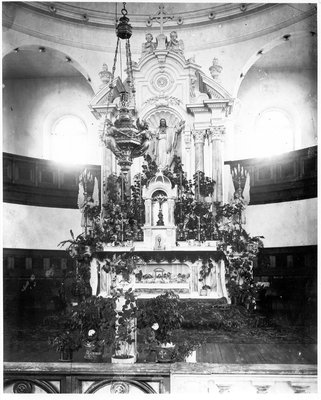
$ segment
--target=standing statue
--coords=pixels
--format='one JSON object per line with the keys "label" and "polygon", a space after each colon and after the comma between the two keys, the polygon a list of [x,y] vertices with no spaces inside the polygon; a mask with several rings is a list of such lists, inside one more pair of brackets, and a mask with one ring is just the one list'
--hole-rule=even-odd
{"label": "standing statue", "polygon": [[166,46],[167,50],[168,50],[184,55],[184,44],[182,40],[178,40],[178,36],[176,31],[172,31],[170,34],[170,40],[168,41]]}
{"label": "standing statue", "polygon": [[142,44],[142,55],[143,55],[154,52],[157,46],[156,42],[153,42],[153,36],[151,33],[147,33],[145,37],[146,41],[146,42]]}
{"label": "standing statue", "polygon": [[154,155],[155,161],[158,166],[159,170],[163,170],[167,167],[171,166],[173,158],[177,151],[177,147],[179,140],[179,136],[185,126],[185,122],[181,121],[178,125],[173,128],[167,126],[166,118],[161,118],[159,126],[156,131],[155,136],[154,151]]}

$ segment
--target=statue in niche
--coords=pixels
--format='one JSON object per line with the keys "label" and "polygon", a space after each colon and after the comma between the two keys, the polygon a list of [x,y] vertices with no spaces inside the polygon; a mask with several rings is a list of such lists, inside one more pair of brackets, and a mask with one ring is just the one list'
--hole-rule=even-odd
{"label": "statue in niche", "polygon": [[159,170],[163,170],[167,167],[170,167],[172,163],[174,155],[177,153],[177,149],[180,135],[185,125],[185,121],[181,121],[174,129],[167,126],[166,118],[161,118],[159,126],[156,131],[155,135],[154,148],[154,155],[155,161],[159,168]]}
{"label": "statue in niche", "polygon": [[146,42],[142,44],[142,55],[149,54],[149,53],[153,53],[157,46],[156,42],[153,42],[153,36],[151,33],[147,33],[145,37],[146,41]]}
{"label": "statue in niche", "polygon": [[178,36],[176,31],[172,31],[170,34],[170,40],[168,41],[166,46],[167,50],[168,50],[184,55],[184,45],[183,41],[178,39]]}
{"label": "statue in niche", "polygon": [[223,67],[219,64],[218,58],[214,57],[212,63],[212,64],[209,68],[209,70],[213,79],[216,80],[218,79],[219,75],[222,71]]}

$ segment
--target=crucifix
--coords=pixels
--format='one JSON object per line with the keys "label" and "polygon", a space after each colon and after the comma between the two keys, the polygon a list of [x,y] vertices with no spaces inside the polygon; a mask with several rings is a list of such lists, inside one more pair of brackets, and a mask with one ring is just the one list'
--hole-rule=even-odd
{"label": "crucifix", "polygon": [[159,7],[159,11],[155,14],[154,15],[149,17],[148,21],[149,23],[153,20],[154,20],[160,24],[160,34],[163,34],[163,25],[169,20],[175,19],[174,18],[174,16],[169,16],[165,15],[167,14],[164,10],[164,6],[162,3]]}

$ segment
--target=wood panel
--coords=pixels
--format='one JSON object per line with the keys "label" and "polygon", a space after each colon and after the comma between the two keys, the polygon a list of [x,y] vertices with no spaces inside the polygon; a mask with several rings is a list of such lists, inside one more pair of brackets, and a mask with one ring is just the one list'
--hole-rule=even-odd
{"label": "wood panel", "polygon": [[79,175],[86,167],[98,180],[100,190],[101,175],[100,170],[100,166],[94,165],[80,165],[72,166],[61,165],[52,161],[15,155],[7,153],[3,153],[3,198],[4,202],[37,206],[77,209],[78,187]]}
{"label": "wood panel", "polygon": [[270,158],[228,161],[224,164],[229,165],[233,168],[240,164],[249,172],[251,180],[250,195],[250,205],[271,203],[296,200],[312,198],[317,197],[317,146],[307,148],[291,152]]}

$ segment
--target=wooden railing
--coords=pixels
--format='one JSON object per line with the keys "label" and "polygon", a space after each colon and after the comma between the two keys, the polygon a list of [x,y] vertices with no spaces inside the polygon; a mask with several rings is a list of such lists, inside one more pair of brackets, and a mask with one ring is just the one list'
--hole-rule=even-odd
{"label": "wooden railing", "polygon": [[313,365],[298,364],[294,365],[266,364],[249,364],[245,365],[229,364],[188,363],[158,364],[153,363],[128,365],[124,364],[76,363],[12,363],[4,362],[4,393],[99,393],[105,395],[116,393],[127,393],[133,395],[141,393],[182,393],[213,394],[228,393],[236,395],[247,393],[252,394],[268,393],[272,394],[317,393],[317,367]]}
{"label": "wooden railing", "polygon": [[[74,165],[70,166],[64,165],[48,160],[21,156],[7,153],[3,153],[3,198],[4,202],[37,206],[64,208],[77,208],[78,188],[79,176],[84,169],[86,165]],[[87,168],[98,179],[100,187],[100,166],[94,165],[88,165]]]}
{"label": "wooden railing", "polygon": [[258,159],[258,158],[229,161],[224,163],[234,168],[239,164],[243,166],[250,174],[250,205],[272,203],[297,200],[317,197],[317,146],[314,146],[268,158]]}
{"label": "wooden railing", "polygon": [[[38,206],[64,208],[77,208],[78,184],[78,179],[85,166],[84,165],[70,166],[59,164],[49,160],[26,157],[7,153],[3,153],[3,202]],[[317,146],[315,146],[268,158],[228,161],[224,163],[233,167],[239,164],[243,165],[250,173],[251,181],[251,187],[250,191],[251,199],[250,204],[261,204],[312,198],[317,197]],[[101,173],[101,167],[97,165],[90,165],[86,167],[98,178],[100,188]]]}

